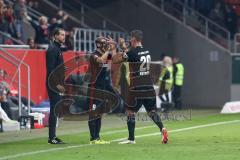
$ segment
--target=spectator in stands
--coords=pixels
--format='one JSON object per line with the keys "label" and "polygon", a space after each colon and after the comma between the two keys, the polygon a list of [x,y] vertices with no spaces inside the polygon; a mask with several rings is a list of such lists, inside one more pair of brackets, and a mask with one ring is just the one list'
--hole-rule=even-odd
{"label": "spectator in stands", "polygon": [[214,5],[214,0],[195,0],[195,2],[196,10],[197,10],[202,14],[207,17],[208,17],[210,12],[212,9]]}
{"label": "spectator in stands", "polygon": [[29,21],[35,30],[35,43],[38,45],[43,45],[48,44],[49,40],[48,20],[47,17],[43,16],[40,17],[38,22],[35,21],[29,17],[28,18]]}
{"label": "spectator in stands", "polygon": [[16,25],[17,35],[21,35],[21,37],[20,37],[23,42],[25,38],[23,32],[23,21],[26,16],[27,18],[27,11],[25,3],[25,0],[17,0],[17,1],[14,6],[14,12],[16,20]]}
{"label": "spectator in stands", "polygon": [[58,18],[55,17],[51,18],[50,22],[49,31],[51,34],[55,28],[63,28],[63,26],[61,22],[62,21],[57,21],[57,19]]}
{"label": "spectator in stands", "polygon": [[232,40],[233,39],[235,34],[237,31],[237,16],[235,12],[231,6],[230,5],[226,5],[225,8],[226,11],[225,16],[225,24],[226,28],[230,31],[231,35]]}
{"label": "spectator in stands", "polygon": [[69,16],[65,13],[64,14],[63,10],[59,10],[56,16],[57,22],[58,24],[62,25],[61,28],[66,29],[67,29],[65,21],[67,20]]}
{"label": "spectator in stands", "polygon": [[31,38],[28,38],[27,43],[28,46],[29,44],[29,48],[32,49],[37,49],[38,48],[33,37],[29,37]]}
{"label": "spectator in stands", "polygon": [[12,5],[9,5],[5,8],[7,8],[4,14],[5,21],[7,29],[7,32],[13,37],[19,38],[21,37],[17,37],[16,30],[15,22],[14,11]]}
{"label": "spectator in stands", "polygon": [[66,42],[65,43],[68,49],[69,50],[73,50],[74,48],[74,29],[75,31],[74,27],[71,31],[67,32],[66,37]]}
{"label": "spectator in stands", "polygon": [[0,0],[0,31],[5,32],[6,32],[7,29],[6,28],[5,22],[4,15],[6,8],[3,0]]}
{"label": "spectator in stands", "polygon": [[2,8],[6,5],[5,4],[3,0],[0,0],[0,8]]}
{"label": "spectator in stands", "polygon": [[221,26],[224,27],[224,12],[223,7],[221,2],[217,2],[214,8],[210,13],[209,18],[216,23]]}
{"label": "spectator in stands", "polygon": [[28,6],[36,10],[37,10],[39,6],[39,2],[36,0],[32,0],[28,1]]}

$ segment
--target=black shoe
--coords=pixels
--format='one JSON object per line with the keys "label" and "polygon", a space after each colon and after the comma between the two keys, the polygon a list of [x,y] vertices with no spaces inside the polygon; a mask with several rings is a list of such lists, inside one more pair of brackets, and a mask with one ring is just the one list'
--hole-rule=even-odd
{"label": "black shoe", "polygon": [[50,140],[48,140],[48,143],[51,144],[67,144],[65,143],[60,139],[56,137]]}

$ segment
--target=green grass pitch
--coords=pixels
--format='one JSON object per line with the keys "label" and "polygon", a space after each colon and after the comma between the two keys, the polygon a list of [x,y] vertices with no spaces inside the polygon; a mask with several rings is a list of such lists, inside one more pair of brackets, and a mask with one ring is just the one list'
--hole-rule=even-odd
{"label": "green grass pitch", "polygon": [[[68,144],[62,145],[50,145],[46,143],[47,129],[36,131],[29,133],[22,131],[19,133],[23,136],[25,135],[32,138],[28,138],[15,140],[17,133],[0,133],[0,160],[6,159],[27,160],[74,160],[78,159],[87,160],[149,160],[200,160],[238,160],[240,156],[240,114],[227,115],[213,114],[199,114],[195,116],[193,115],[191,120],[174,120],[164,121],[165,125],[169,132],[169,143],[165,145],[161,144],[161,135],[157,134],[159,132],[157,127],[151,122],[145,122],[137,121],[136,140],[136,145],[119,145],[117,140],[127,137],[127,130],[125,122],[122,122],[119,117],[111,116],[107,116],[104,120],[102,132],[102,139],[112,141],[112,143],[108,145],[89,145],[89,134],[87,128],[86,122],[78,122],[80,125],[74,128],[82,131],[78,132],[72,129],[71,122],[68,122],[68,125],[59,128],[58,131],[65,131],[60,137]],[[42,135],[35,137],[31,135],[38,135]],[[11,139],[5,142],[4,141],[5,139]]]}

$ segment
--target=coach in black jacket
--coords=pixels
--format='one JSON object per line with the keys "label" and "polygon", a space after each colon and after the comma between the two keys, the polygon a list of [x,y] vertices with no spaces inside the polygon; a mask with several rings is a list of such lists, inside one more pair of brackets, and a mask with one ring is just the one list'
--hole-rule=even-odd
{"label": "coach in black jacket", "polygon": [[63,85],[64,83],[64,62],[62,53],[61,46],[65,41],[65,32],[64,30],[60,28],[56,28],[53,32],[54,41],[49,44],[49,48],[47,49],[46,58],[47,77],[46,80],[47,89],[50,102],[50,106],[49,127],[49,136],[48,143],[51,144],[63,144],[64,142],[58,138],[56,136],[56,129],[57,117],[55,113],[55,109],[57,104],[61,99],[61,94],[65,92],[65,89]]}

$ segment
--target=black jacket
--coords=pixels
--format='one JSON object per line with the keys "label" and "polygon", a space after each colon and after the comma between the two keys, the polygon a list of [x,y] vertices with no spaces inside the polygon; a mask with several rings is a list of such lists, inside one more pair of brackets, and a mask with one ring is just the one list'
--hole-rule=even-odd
{"label": "black jacket", "polygon": [[47,70],[46,83],[50,88],[55,89],[58,84],[62,85],[64,84],[65,74],[65,69],[63,56],[61,48],[61,44],[60,44],[56,42],[50,42],[49,47],[47,50],[46,55],[46,68]]}

